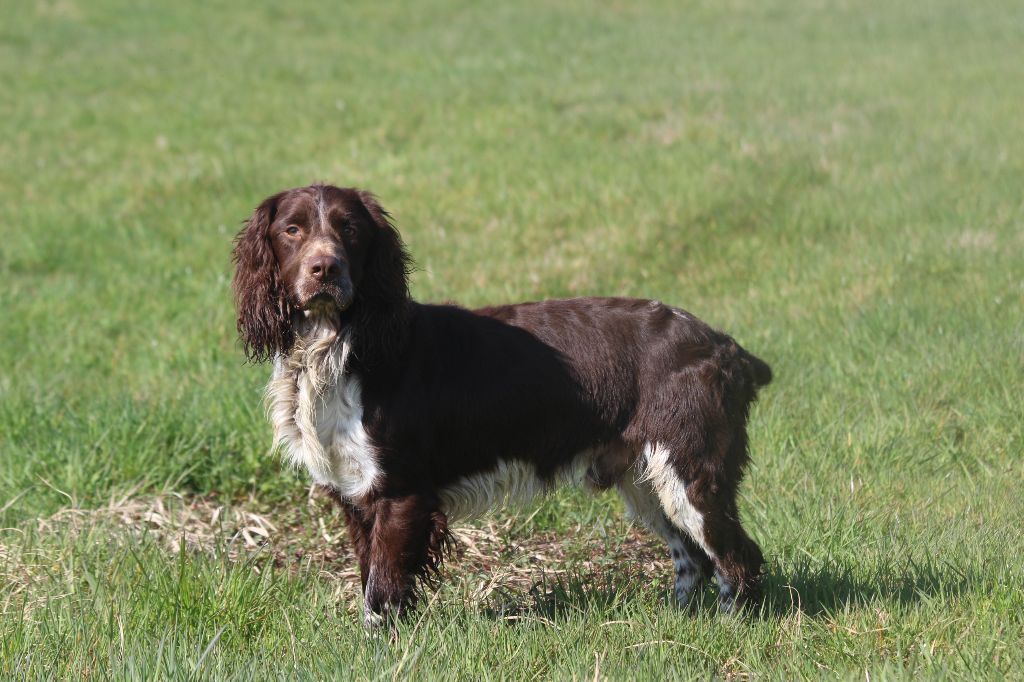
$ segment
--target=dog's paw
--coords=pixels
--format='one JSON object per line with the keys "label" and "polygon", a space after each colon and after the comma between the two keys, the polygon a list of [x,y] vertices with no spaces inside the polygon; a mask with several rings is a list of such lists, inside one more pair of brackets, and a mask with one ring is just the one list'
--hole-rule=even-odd
{"label": "dog's paw", "polygon": [[365,629],[369,631],[374,631],[379,629],[386,624],[387,619],[384,615],[373,611],[368,607],[364,606],[363,623]]}
{"label": "dog's paw", "polygon": [[363,615],[363,624],[367,631],[374,631],[379,630],[387,626],[394,626],[397,621],[401,611],[400,607],[388,602],[381,604],[377,610],[373,609],[368,602],[364,602]]}
{"label": "dog's paw", "polygon": [[719,608],[721,613],[729,615],[737,615],[743,612],[756,612],[760,604],[762,595],[758,585],[753,585],[737,590],[729,585],[719,591]]}

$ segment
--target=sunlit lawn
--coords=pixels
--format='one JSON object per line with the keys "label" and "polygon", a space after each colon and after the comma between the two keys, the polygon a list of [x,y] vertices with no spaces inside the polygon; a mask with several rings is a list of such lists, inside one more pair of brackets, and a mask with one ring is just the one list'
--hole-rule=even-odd
{"label": "sunlit lawn", "polygon": [[[1024,7],[1006,2],[455,3],[157,3],[15,2],[0,25],[0,311],[0,677],[439,678],[881,677],[1005,677],[1022,669],[1024,474]],[[272,455],[260,395],[269,370],[243,364],[230,303],[230,242],[240,223],[266,194],[316,180],[372,188],[392,212],[417,260],[416,297],[476,304],[587,294],[646,296],[677,304],[731,333],[776,370],[751,420],[753,464],[745,484],[742,514],[769,558],[768,596],[762,612],[738,619],[718,616],[711,596],[692,614],[672,606],[667,558],[622,519],[618,499],[561,493],[532,509],[501,512],[467,529],[445,585],[394,637],[366,635],[359,624],[357,582],[339,519]]]}

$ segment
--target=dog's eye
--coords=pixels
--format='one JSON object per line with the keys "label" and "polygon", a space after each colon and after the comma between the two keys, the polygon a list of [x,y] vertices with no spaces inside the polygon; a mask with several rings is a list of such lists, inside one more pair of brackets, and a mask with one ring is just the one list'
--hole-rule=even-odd
{"label": "dog's eye", "polygon": [[297,226],[292,225],[286,228],[286,233],[293,236],[298,234],[300,230]]}
{"label": "dog's eye", "polygon": [[352,237],[356,236],[356,229],[352,225],[346,224],[341,229],[342,234],[346,237]]}

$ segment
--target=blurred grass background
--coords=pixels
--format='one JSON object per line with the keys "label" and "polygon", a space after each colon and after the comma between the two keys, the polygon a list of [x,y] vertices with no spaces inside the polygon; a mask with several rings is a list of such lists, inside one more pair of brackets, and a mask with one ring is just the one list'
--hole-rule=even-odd
{"label": "blurred grass background", "polygon": [[[337,668],[360,675],[551,676],[640,674],[820,676],[1004,675],[1021,663],[1022,446],[1024,357],[1024,7],[1011,2],[735,2],[321,3],[144,3],[23,0],[10,4],[0,34],[0,298],[0,536],[11,576],[30,551],[61,567],[4,591],[0,672],[136,675],[324,675]],[[418,299],[484,303],[591,294],[655,297],[685,308],[731,333],[776,369],[752,421],[753,459],[742,512],[770,558],[774,603],[788,603],[798,586],[808,606],[750,624],[674,613],[657,590],[629,605],[589,604],[554,626],[505,630],[472,602],[447,593],[402,646],[368,645],[347,612],[319,629],[327,588],[312,573],[263,572],[200,554],[176,570],[159,547],[79,533],[37,533],[37,519],[118,499],[172,491],[274,510],[304,501],[304,481],[270,457],[260,395],[268,370],[242,364],[229,292],[231,238],[256,204],[273,191],[318,180],[373,189],[393,214],[419,265],[412,287]],[[591,529],[617,523],[618,501],[569,494],[548,499],[520,533]],[[200,654],[221,624],[253,621],[253,630],[229,630],[197,669]],[[181,605],[188,584],[221,606],[191,611]],[[47,608],[28,612],[27,594],[52,596]],[[141,583],[117,572],[130,554]],[[622,619],[627,608],[631,627],[599,629],[604,621]],[[107,625],[129,622],[127,646]],[[131,600],[135,616],[114,613]]]}

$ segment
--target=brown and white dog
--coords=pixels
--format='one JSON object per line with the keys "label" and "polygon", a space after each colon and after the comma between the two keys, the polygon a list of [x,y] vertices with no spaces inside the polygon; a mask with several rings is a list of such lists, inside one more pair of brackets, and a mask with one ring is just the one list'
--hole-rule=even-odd
{"label": "brown and white dog", "polygon": [[763,557],[740,523],[735,496],[748,458],[746,420],[758,388],[772,379],[768,365],[688,313],[656,301],[616,298],[555,300],[468,310],[457,306],[420,304],[409,298],[410,259],[388,215],[369,192],[317,184],[282,192],[263,200],[236,239],[234,290],[240,334],[250,360],[274,362],[266,397],[275,439],[292,462],[308,469],[314,481],[330,489],[342,507],[361,572],[366,623],[372,625],[414,603],[420,582],[434,579],[449,540],[448,523],[512,500],[525,500],[564,481],[600,490],[616,486],[630,512],[668,544],[675,569],[675,595],[682,605],[714,572],[722,609],[731,611],[758,594]]}

